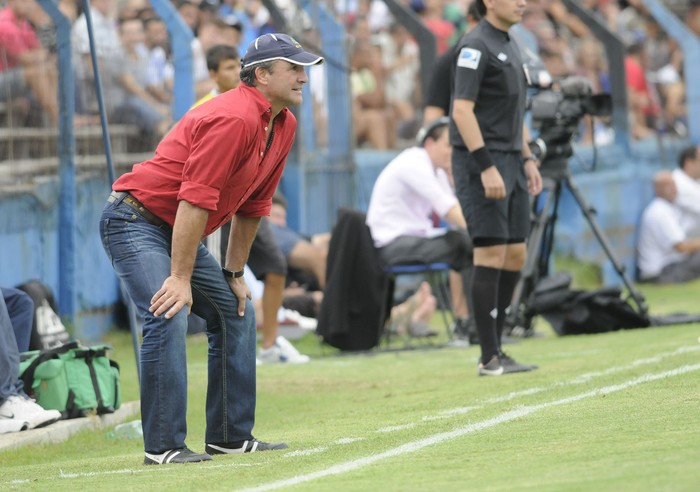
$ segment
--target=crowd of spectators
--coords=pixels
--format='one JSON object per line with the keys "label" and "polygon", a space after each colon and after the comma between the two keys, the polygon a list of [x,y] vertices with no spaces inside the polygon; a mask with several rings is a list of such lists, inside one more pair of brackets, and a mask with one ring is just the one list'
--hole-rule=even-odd
{"label": "crowd of spectators", "polygon": [[[415,40],[406,33],[396,36],[396,23],[382,0],[358,0],[354,2],[335,2],[345,19],[352,46],[351,64],[356,144],[377,148],[390,148],[411,137],[421,116],[422,107],[420,77],[419,51]],[[687,136],[687,121],[681,52],[677,44],[665,34],[640,0],[587,0],[581,5],[592,11],[599,20],[621,39],[626,48],[625,69],[628,90],[630,131],[634,139],[643,139],[662,131],[682,137]],[[587,77],[594,93],[611,91],[609,65],[604,48],[577,16],[569,12],[561,0],[528,0],[522,25],[514,28],[522,50],[537,54],[555,81],[576,75]],[[438,56],[446,51],[470,28],[466,17],[470,0],[397,0],[413,10],[436,37]],[[586,118],[577,137],[581,143],[590,143],[594,137],[599,145],[612,141],[612,131],[604,120],[595,122],[594,131],[589,131],[590,121]],[[684,21],[691,31],[700,34],[700,1],[690,0]],[[412,107],[406,109],[391,102],[396,93]],[[366,132],[367,125],[373,128],[385,119],[390,121],[377,132]],[[401,92],[392,84],[392,80],[401,80]],[[367,93],[376,96],[368,103]]]}
{"label": "crowd of spectators", "polygon": [[[423,120],[421,73],[433,67],[421,67],[419,45],[406,28],[392,15],[384,0],[320,0],[346,27],[348,41],[346,66],[350,75],[355,145],[379,149],[399,148],[412,139]],[[90,0],[97,50],[109,119],[114,122],[138,125],[143,133],[159,138],[172,123],[173,72],[171,48],[166,27],[147,0]],[[678,46],[656,23],[641,0],[585,0],[580,4],[591,11],[625,43],[627,54],[624,65],[627,78],[631,135],[638,140],[662,132],[687,136],[687,114],[683,74],[683,56]],[[39,109],[41,125],[54,125],[57,119],[55,49],[55,36],[50,35],[50,20],[34,0],[4,0],[0,21],[0,101],[17,113],[13,124],[35,124],[31,109]],[[561,0],[530,0],[516,36],[523,49],[537,54],[555,81],[573,75],[586,76],[595,92],[610,92],[609,64],[604,49],[578,17],[569,12]],[[274,31],[272,16],[261,0],[172,0],[179,14],[195,35],[192,45],[195,98],[199,98],[213,89],[206,68],[205,53],[209,47],[225,43],[243,51],[248,41],[261,34]],[[76,75],[76,125],[96,123],[97,107],[84,12],[79,0],[57,0],[59,8],[73,23],[72,43],[74,71]],[[472,0],[396,0],[414,13],[436,37],[437,56],[449,50],[468,29],[467,10]],[[292,0],[275,0],[280,10],[288,19],[293,32],[305,39],[317,35],[309,18],[297,23],[300,7]],[[585,124],[577,137],[582,143],[611,141],[611,131],[604,121],[598,121],[592,134]],[[683,20],[690,30],[700,35],[700,0],[689,0]],[[318,92],[326,89],[320,82],[312,89],[317,107],[328,99]],[[319,128],[317,141],[326,142],[326,128]],[[326,116],[323,108],[314,111],[324,126]],[[322,68],[311,79],[324,78]]]}

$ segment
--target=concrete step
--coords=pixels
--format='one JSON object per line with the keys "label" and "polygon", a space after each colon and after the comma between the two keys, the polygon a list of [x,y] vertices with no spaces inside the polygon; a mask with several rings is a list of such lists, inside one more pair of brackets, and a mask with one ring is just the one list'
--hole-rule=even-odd
{"label": "concrete step", "polygon": [[0,453],[5,452],[28,445],[37,444],[52,444],[67,440],[74,434],[83,430],[91,430],[102,433],[106,429],[121,423],[138,414],[140,410],[140,401],[124,403],[114,414],[98,415],[75,419],[62,420],[43,428],[5,434],[0,434]]}

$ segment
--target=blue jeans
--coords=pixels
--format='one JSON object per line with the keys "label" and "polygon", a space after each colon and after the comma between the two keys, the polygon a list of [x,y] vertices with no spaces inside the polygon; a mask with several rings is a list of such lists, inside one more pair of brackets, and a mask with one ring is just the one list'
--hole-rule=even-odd
{"label": "blue jeans", "polygon": [[[188,316],[186,307],[169,320],[163,316],[155,317],[149,310],[151,298],[170,274],[172,230],[150,224],[136,211],[121,200],[105,205],[100,224],[100,233],[105,250],[144,322],[141,350],[141,406],[145,451],[154,454],[185,447],[187,398],[186,337]],[[206,403],[206,442],[223,444],[252,438],[256,399],[255,322],[253,305],[247,300],[244,318],[237,314],[238,301],[222,273],[220,265],[201,242],[197,252],[192,278],[193,312],[207,321],[208,351],[208,381]]]}
{"label": "blue jeans", "polygon": [[19,347],[18,340],[22,341],[24,352],[28,347],[34,313],[34,304],[31,298],[25,293],[17,289],[2,288],[0,298],[0,405],[10,396],[23,394],[23,385],[19,377]]}

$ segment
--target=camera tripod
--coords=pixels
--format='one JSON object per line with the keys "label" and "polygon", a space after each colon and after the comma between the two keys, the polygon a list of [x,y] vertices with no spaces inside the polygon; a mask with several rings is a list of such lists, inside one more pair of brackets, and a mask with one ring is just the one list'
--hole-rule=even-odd
{"label": "camera tripod", "polygon": [[539,280],[548,274],[550,257],[554,246],[554,235],[560,198],[564,187],[568,188],[578,207],[582,213],[600,245],[627,289],[631,298],[640,314],[647,314],[647,307],[643,295],[635,289],[624,268],[615,257],[605,236],[595,219],[595,209],[587,205],[579,190],[572,181],[565,158],[559,158],[549,162],[544,162],[542,167],[544,202],[540,205],[539,195],[532,204],[532,225],[527,244],[528,253],[521,273],[521,277],[515,289],[512,303],[505,324],[505,333],[514,336],[530,336],[534,334],[532,323],[533,316],[528,308],[527,303]]}

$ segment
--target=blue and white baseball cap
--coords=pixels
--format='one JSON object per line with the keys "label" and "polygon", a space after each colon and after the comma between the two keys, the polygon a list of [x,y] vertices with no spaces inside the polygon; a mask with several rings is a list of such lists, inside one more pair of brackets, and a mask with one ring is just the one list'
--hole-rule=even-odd
{"label": "blue and white baseball cap", "polygon": [[284,60],[296,65],[309,66],[318,64],[324,61],[323,57],[313,54],[304,50],[300,43],[287,34],[281,33],[271,33],[262,35],[250,43],[242,60],[242,67],[246,67],[275,60]]}

